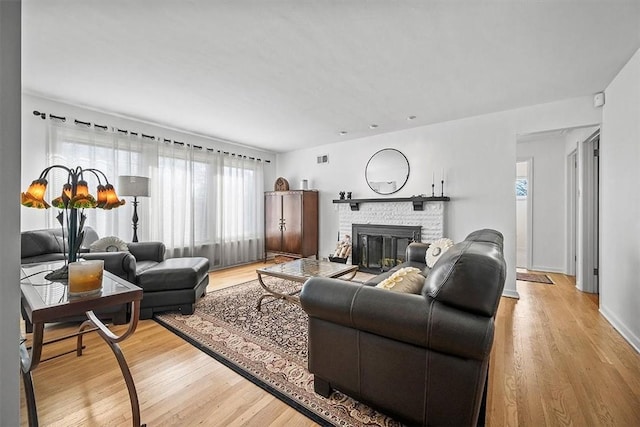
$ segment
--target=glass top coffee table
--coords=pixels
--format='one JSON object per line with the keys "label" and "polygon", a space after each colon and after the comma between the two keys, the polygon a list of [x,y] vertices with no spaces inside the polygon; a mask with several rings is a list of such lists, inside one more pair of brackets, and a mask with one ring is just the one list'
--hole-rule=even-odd
{"label": "glass top coffee table", "polygon": [[288,294],[275,291],[264,283],[262,276],[269,276],[302,283],[312,277],[343,278],[344,275],[351,274],[344,280],[351,280],[356,275],[358,267],[354,265],[350,265],[306,258],[302,258],[293,261],[277,264],[262,268],[256,270],[259,282],[262,287],[267,293],[261,296],[257,304],[257,310],[260,310],[263,299],[268,297],[280,299],[300,305],[298,294],[301,288],[293,293]]}

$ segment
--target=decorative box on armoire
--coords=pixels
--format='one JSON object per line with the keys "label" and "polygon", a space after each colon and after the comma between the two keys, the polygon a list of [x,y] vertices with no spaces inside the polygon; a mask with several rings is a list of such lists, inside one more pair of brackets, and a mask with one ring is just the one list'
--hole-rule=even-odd
{"label": "decorative box on armoire", "polygon": [[268,252],[300,258],[318,254],[318,191],[300,190],[282,191],[265,192],[265,260]]}

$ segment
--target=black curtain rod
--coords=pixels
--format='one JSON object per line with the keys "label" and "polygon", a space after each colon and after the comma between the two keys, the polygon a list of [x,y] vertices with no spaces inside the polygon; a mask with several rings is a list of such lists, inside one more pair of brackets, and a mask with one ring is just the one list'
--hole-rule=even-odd
{"label": "black curtain rod", "polygon": [[[251,160],[256,160],[261,162],[270,163],[272,162],[267,159],[262,159],[245,155],[233,153],[226,151],[217,150],[212,148],[207,148],[198,145],[194,145],[179,141],[166,138],[155,137],[155,136],[146,134],[113,127],[114,132],[136,136],[140,135],[141,137],[166,143],[172,143],[178,145],[190,147],[209,152],[217,152],[225,155],[236,156],[240,158],[247,158]],[[66,118],[67,117],[48,114],[48,118],[66,122]],[[41,112],[34,110],[33,112],[34,116],[38,116],[43,120],[47,118],[47,113]],[[77,125],[82,125],[87,127],[91,127],[92,123],[75,119],[74,122]],[[107,125],[100,125],[93,122],[94,127],[105,131],[109,130]]]}

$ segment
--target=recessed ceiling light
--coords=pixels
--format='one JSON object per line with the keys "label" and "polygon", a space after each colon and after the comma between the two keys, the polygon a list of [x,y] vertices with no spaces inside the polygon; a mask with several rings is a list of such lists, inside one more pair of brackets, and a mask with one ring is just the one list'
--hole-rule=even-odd
{"label": "recessed ceiling light", "polygon": [[378,125],[376,124],[370,124],[369,128],[370,127],[372,129],[374,129],[378,127]]}
{"label": "recessed ceiling light", "polygon": [[412,116],[408,116],[407,119],[408,120],[412,120],[416,119],[416,116],[414,115],[410,115]]}
{"label": "recessed ceiling light", "polygon": [[344,131],[340,131],[339,134],[341,135],[345,135],[349,132],[342,130]]}

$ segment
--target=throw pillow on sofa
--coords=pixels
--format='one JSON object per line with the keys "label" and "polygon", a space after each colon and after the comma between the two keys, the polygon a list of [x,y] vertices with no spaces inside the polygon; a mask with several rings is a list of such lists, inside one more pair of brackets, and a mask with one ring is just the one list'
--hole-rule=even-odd
{"label": "throw pillow on sofa", "polygon": [[406,267],[400,269],[387,278],[375,286],[377,287],[397,292],[419,294],[423,286],[425,278],[421,273],[420,269],[413,267]]}
{"label": "throw pillow on sofa", "polygon": [[447,238],[443,238],[437,240],[430,244],[430,245],[426,252],[425,261],[429,268],[433,268],[436,262],[442,254],[448,250],[453,245],[453,241]]}
{"label": "throw pillow on sofa", "polygon": [[107,236],[99,239],[92,243],[89,248],[90,252],[117,252],[128,251],[127,243],[115,236]]}

